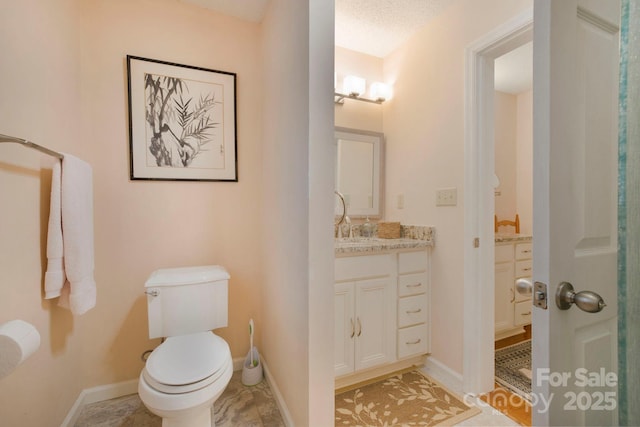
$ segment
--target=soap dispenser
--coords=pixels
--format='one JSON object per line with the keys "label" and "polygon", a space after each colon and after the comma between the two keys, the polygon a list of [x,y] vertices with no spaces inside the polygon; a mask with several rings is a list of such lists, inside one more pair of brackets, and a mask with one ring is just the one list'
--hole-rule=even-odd
{"label": "soap dispenser", "polygon": [[367,216],[365,223],[362,224],[361,229],[361,233],[363,237],[371,237],[373,236],[374,226],[370,221],[368,217]]}

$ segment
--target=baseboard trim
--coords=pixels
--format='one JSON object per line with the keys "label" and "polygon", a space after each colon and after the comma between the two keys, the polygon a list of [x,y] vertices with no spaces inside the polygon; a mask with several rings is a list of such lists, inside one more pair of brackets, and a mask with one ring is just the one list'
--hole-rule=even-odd
{"label": "baseboard trim", "polygon": [[[68,412],[60,427],[73,427],[77,421],[82,411],[83,407],[89,404],[116,398],[137,393],[138,385],[138,379],[118,383],[103,385],[82,390],[73,405]],[[270,387],[285,424],[288,427],[293,427],[292,419],[285,401],[274,379],[269,370],[265,359],[261,358],[263,366],[265,378]],[[234,371],[238,371],[242,370],[245,357],[233,358],[233,365]]]}
{"label": "baseboard trim", "polygon": [[137,393],[138,383],[138,379],[118,383],[103,385],[82,390],[60,426],[63,427],[73,427],[79,417],[84,406],[93,403],[111,399]]}
{"label": "baseboard trim", "polygon": [[462,393],[463,387],[463,375],[452,369],[437,359],[432,356],[428,356],[422,368],[422,371],[442,383],[456,393]]}
{"label": "baseboard trim", "polygon": [[276,383],[274,378],[271,373],[265,360],[262,358],[261,360],[263,364],[265,378],[270,387],[286,427],[293,427],[294,425],[292,418],[285,401]]}

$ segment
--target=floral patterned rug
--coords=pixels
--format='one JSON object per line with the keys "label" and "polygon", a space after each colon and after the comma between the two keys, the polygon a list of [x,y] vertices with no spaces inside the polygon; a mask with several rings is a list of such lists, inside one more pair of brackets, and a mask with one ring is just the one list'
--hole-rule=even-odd
{"label": "floral patterned rug", "polygon": [[365,385],[336,395],[335,402],[335,426],[441,426],[452,425],[481,412],[479,408],[472,408],[466,405],[457,397],[434,380],[426,376],[419,371],[414,370],[404,373],[398,374],[371,384]]}

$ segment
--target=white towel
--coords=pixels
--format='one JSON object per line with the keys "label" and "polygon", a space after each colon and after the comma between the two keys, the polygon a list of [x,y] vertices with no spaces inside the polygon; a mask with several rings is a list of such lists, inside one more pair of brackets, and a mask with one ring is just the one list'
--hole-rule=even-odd
{"label": "white towel", "polygon": [[[95,306],[96,300],[96,284],[93,276],[94,264],[92,169],[86,162],[68,154],[64,154],[60,176],[60,203],[56,206],[57,184],[52,181],[52,193],[47,248],[48,270],[45,276],[45,298],[54,298],[59,295],[59,305],[70,309],[74,315],[82,314]],[[58,216],[61,220],[60,233],[57,223]],[[51,178],[56,179],[56,167]],[[63,262],[58,261],[61,251]]]}
{"label": "white towel", "polygon": [[48,226],[47,249],[48,266],[45,276],[45,298],[48,299],[59,297],[66,278],[64,270],[63,258],[64,252],[62,229],[61,206],[61,162],[56,162],[53,167],[52,174],[50,209]]}

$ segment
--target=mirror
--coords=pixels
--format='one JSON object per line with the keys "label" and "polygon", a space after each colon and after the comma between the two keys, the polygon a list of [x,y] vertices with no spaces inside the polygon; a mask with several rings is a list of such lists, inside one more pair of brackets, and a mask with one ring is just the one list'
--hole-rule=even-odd
{"label": "mirror", "polygon": [[[344,197],[347,208],[347,214],[351,217],[382,217],[382,158],[384,137],[383,133],[336,127],[334,137],[336,152],[336,168],[335,187]],[[336,204],[335,215],[342,215],[342,207]]]}

